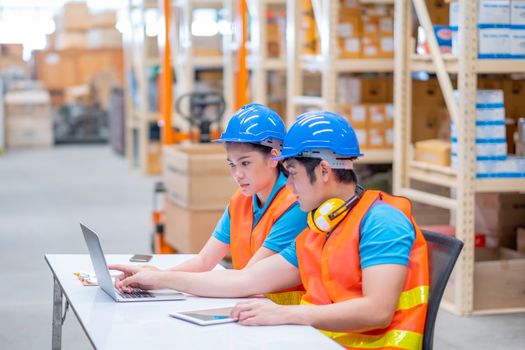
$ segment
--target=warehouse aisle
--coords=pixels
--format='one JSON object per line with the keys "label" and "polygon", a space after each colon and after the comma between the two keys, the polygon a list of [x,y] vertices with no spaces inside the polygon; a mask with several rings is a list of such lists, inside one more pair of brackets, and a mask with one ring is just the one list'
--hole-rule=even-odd
{"label": "warehouse aisle", "polygon": [[[2,287],[0,291],[0,349],[43,349],[51,347],[52,277],[44,258],[44,253],[87,253],[79,226],[79,221],[86,222],[101,233],[103,246],[108,253],[148,252],[149,247],[149,219],[152,203],[153,178],[143,176],[138,170],[130,170],[126,161],[112,152],[107,145],[88,145],[84,146],[63,146],[47,149],[12,151],[0,158],[0,271]],[[71,310],[65,322],[63,334],[63,349],[87,349],[92,348]]]}
{"label": "warehouse aisle", "polygon": [[[0,158],[0,274],[2,281],[0,292],[0,349],[50,349],[51,339],[52,283],[51,274],[43,258],[45,253],[87,253],[77,223],[82,220],[101,232],[103,245],[108,253],[146,252],[149,248],[149,215],[152,203],[153,178],[142,176],[138,170],[130,170],[125,160],[115,155],[107,146],[62,146],[46,150],[13,151]],[[522,349],[525,339],[523,329],[525,314],[464,318],[441,312],[437,322],[435,350],[469,349]],[[91,349],[90,344],[71,311],[65,322],[63,333],[63,349]]]}

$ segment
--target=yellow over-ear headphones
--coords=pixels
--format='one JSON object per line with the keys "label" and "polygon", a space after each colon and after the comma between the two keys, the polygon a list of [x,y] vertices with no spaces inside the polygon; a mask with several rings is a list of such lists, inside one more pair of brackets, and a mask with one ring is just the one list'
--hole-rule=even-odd
{"label": "yellow over-ear headphones", "polygon": [[346,201],[338,198],[332,198],[325,201],[316,209],[310,212],[307,217],[307,221],[309,228],[313,231],[321,234],[325,234],[333,230],[336,226],[357,203],[361,196],[364,190],[359,184],[356,188],[356,194]]}

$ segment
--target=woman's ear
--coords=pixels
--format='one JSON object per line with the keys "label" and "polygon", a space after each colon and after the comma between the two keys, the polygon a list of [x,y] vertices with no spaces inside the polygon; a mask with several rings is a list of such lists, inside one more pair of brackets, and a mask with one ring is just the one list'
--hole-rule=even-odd
{"label": "woman's ear", "polygon": [[278,165],[279,161],[271,159],[278,156],[279,156],[280,152],[276,149],[272,148],[272,149],[269,155],[270,156],[271,166],[276,167]]}

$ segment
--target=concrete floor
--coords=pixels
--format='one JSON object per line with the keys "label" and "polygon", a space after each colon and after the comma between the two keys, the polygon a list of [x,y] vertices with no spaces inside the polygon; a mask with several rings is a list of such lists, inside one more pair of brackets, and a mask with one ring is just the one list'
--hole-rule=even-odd
{"label": "concrete floor", "polygon": [[[112,152],[107,145],[61,146],[46,150],[29,150],[11,151],[0,158],[0,273],[2,284],[0,291],[0,349],[50,349],[51,341],[52,284],[51,274],[43,258],[45,253],[87,253],[78,224],[80,220],[88,223],[104,234],[103,244],[107,253],[147,252],[149,248],[150,228],[149,217],[152,206],[152,193],[154,178],[144,176],[137,170],[131,170],[125,160]],[[461,318],[441,310],[437,321],[435,349],[525,349],[525,314]],[[90,344],[71,311],[66,318],[63,330],[63,349],[91,349]]]}

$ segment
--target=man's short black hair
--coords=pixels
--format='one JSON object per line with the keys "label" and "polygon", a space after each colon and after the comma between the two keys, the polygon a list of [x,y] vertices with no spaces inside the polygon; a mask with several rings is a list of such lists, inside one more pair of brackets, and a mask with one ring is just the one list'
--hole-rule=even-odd
{"label": "man's short black hair", "polygon": [[[304,166],[308,175],[309,179],[312,184],[317,180],[314,169],[319,165],[322,160],[318,158],[302,157],[293,157],[287,159],[295,159]],[[357,183],[357,176],[355,172],[351,169],[333,169],[336,176],[337,181],[345,184],[352,183]]]}

